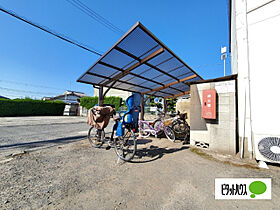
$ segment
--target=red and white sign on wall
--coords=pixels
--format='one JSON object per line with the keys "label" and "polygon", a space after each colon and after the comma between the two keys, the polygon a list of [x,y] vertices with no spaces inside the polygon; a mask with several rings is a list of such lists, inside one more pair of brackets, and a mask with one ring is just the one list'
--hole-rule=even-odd
{"label": "red and white sign on wall", "polygon": [[215,89],[211,89],[209,90],[203,90],[203,94],[202,109],[202,118],[209,119],[216,119],[216,91]]}

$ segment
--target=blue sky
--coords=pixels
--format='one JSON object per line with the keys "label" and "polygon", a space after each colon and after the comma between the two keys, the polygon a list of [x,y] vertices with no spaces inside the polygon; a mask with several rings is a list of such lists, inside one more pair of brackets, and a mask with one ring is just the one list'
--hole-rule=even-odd
{"label": "blue sky", "polygon": [[[139,20],[146,27],[192,68],[205,79],[215,78],[223,76],[223,63],[220,58],[220,47],[229,45],[228,24],[228,11],[227,0],[214,0],[210,1],[202,0],[191,1],[169,0],[162,1],[156,0],[151,1],[145,0],[138,1],[128,0],[114,0],[102,1],[80,0],[96,12],[104,17],[125,32]],[[69,89],[83,92],[89,95],[93,95],[93,87],[89,85],[76,82],[77,78],[89,68],[100,56],[93,54],[59,39],[12,17],[0,11],[0,23],[1,27],[0,40],[0,94],[11,98],[28,96],[34,98],[40,98],[44,96],[52,96],[60,94]],[[65,0],[1,0],[0,6],[37,23],[88,45],[104,53],[123,35],[110,30],[80,11]],[[230,60],[227,58],[226,75],[230,75]]]}

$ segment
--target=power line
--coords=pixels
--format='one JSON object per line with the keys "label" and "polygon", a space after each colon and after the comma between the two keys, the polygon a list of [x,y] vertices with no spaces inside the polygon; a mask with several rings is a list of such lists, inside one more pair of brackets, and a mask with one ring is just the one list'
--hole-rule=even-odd
{"label": "power line", "polygon": [[36,95],[58,95],[55,93],[51,93],[41,92],[27,91],[23,90],[15,89],[0,87],[1,90],[14,92],[18,93],[20,92],[24,93],[28,93]]}
{"label": "power line", "polygon": [[7,83],[11,84],[9,83],[15,84],[27,86],[37,87],[41,88],[52,89],[57,90],[61,90],[65,91],[66,89],[51,87],[47,86],[43,86],[39,85],[31,84],[20,82],[15,81],[5,80],[0,79],[0,82]]}
{"label": "power line", "polygon": [[18,98],[31,97],[39,97],[35,95],[30,95],[26,96],[25,94],[24,96],[17,94],[19,95],[9,94],[2,94],[6,97],[14,97]]}
{"label": "power line", "polygon": [[80,1],[78,0],[65,0],[81,11],[89,16],[93,19],[97,21],[101,24],[114,32],[122,34],[125,33],[122,30],[106,19],[100,15],[90,8]]}
{"label": "power line", "polygon": [[91,47],[93,49],[88,48],[87,45],[80,43],[79,42],[72,39],[66,37],[65,35],[59,34],[49,29],[47,29],[47,27],[42,26],[31,21],[26,19],[26,18],[20,16],[11,11],[9,11],[5,9],[0,6],[0,11],[1,11],[14,17],[37,28],[38,28],[56,37],[74,45],[88,51],[97,55],[101,56],[103,52],[97,50]]}

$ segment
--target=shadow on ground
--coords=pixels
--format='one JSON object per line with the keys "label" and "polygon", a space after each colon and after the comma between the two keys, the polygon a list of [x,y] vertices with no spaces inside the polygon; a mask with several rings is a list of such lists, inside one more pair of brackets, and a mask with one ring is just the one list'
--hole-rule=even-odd
{"label": "shadow on ground", "polygon": [[160,147],[151,145],[149,148],[143,148],[137,149],[137,151],[133,159],[133,160],[129,161],[132,163],[145,163],[157,160],[161,158],[165,155],[177,152],[188,149],[190,147],[185,145],[179,148],[174,148]]}
{"label": "shadow on ground", "polygon": [[81,140],[87,137],[84,135],[77,135],[79,136],[74,136],[68,137],[58,138],[50,140],[35,141],[31,142],[20,143],[5,145],[0,145],[0,149],[4,149],[19,148],[29,149],[38,147],[49,146],[51,145],[54,146],[69,143]]}

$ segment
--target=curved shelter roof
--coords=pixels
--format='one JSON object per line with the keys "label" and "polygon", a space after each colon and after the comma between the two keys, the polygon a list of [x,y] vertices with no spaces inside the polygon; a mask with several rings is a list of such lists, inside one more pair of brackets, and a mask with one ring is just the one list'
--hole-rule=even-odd
{"label": "curved shelter roof", "polygon": [[96,86],[101,86],[150,95],[167,98],[171,97],[175,97],[188,94],[190,89],[189,82],[202,80],[202,78],[184,62],[177,56],[138,21],[127,33],[102,56],[76,81],[89,84]]}

